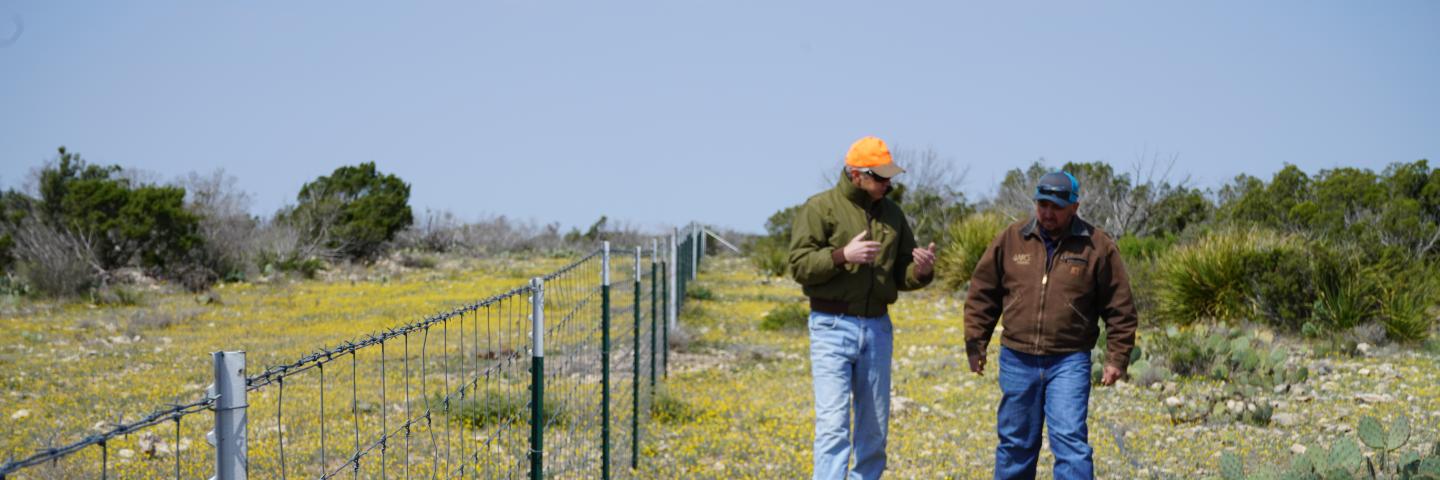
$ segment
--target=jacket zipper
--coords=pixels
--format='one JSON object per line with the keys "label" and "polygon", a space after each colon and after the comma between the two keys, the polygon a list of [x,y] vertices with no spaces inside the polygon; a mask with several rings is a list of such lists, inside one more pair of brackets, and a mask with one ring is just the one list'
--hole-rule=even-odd
{"label": "jacket zipper", "polygon": [[[868,272],[867,276],[869,281],[865,298],[865,307],[864,312],[867,316],[870,312],[870,305],[875,279],[874,260],[868,266]],[[874,232],[872,227],[873,219],[872,210],[878,203],[878,201],[865,210],[866,216],[866,223],[865,227],[866,231]],[[876,253],[878,259],[879,252]]]}
{"label": "jacket zipper", "polygon": [[[1039,307],[1037,311],[1036,335],[1034,344],[1037,352],[1043,352],[1041,345],[1041,341],[1043,337],[1043,314],[1045,306],[1048,288],[1048,275],[1052,267],[1053,253],[1047,252],[1046,256],[1045,270],[1042,276],[1042,284]],[[1059,252],[1063,244],[1064,238],[1056,240],[1055,252]],[[1044,241],[1042,237],[1041,247],[1044,248]]]}

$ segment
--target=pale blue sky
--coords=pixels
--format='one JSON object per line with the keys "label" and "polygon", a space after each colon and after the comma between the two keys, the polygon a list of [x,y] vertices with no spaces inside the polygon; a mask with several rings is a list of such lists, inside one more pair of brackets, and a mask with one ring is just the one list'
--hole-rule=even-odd
{"label": "pale blue sky", "polygon": [[820,170],[836,166],[851,140],[871,133],[903,147],[932,148],[971,168],[964,190],[973,197],[987,195],[1005,171],[1044,157],[1052,162],[1106,160],[1123,168],[1145,154],[1179,155],[1177,170],[1201,186],[1217,186],[1240,172],[1267,177],[1287,161],[1312,172],[1341,165],[1378,169],[1395,162],[1440,156],[1440,1],[994,2],[388,2],[252,1],[248,2],[0,0],[0,186],[17,187],[62,144],[96,162],[147,170],[164,179],[224,167],[254,196],[254,211],[266,214],[292,200],[300,185],[341,165],[371,161],[411,183],[414,208],[449,209],[464,218],[498,214],[583,227],[602,214],[648,229],[698,220],[758,232],[769,214],[815,193]]}

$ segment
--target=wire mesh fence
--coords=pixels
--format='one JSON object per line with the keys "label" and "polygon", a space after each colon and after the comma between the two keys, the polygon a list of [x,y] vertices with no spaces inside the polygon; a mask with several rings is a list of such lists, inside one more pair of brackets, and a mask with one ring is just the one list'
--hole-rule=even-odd
{"label": "wire mesh fence", "polygon": [[[194,401],[160,408],[132,422],[98,425],[100,432],[65,445],[47,446],[24,458],[9,460],[0,466],[0,479],[21,478],[166,478],[194,478],[210,470],[210,458],[192,450],[193,438],[211,427],[210,418],[196,418],[197,414],[205,413],[214,403],[213,397],[205,396]],[[136,456],[152,460],[145,462],[121,461]]]}
{"label": "wire mesh fence", "polygon": [[[319,349],[293,362],[264,368],[250,377],[237,371],[244,393],[224,399],[240,403],[241,430],[232,433],[221,426],[220,397],[214,386],[197,400],[164,407],[132,422],[109,425],[99,433],[65,445],[40,448],[28,456],[0,463],[0,480],[27,478],[243,478],[546,478],[623,478],[643,463],[642,445],[650,429],[650,412],[667,365],[668,331],[696,263],[698,233],[653,243],[647,253],[639,245],[611,251],[608,243],[563,267],[510,290],[414,322]],[[136,454],[146,456],[147,462],[116,461]],[[216,354],[217,381],[223,381],[220,352]],[[239,466],[227,472],[226,458]]]}

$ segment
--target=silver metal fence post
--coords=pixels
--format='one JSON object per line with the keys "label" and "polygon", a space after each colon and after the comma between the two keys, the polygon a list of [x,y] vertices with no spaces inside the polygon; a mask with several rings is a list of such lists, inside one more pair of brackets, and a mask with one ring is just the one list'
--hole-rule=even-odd
{"label": "silver metal fence post", "polygon": [[544,411],[544,279],[540,277],[531,279],[532,330],[531,403],[530,473],[531,480],[540,480],[544,479],[543,468],[543,440],[545,416]]}
{"label": "silver metal fence post", "polygon": [[604,241],[603,247],[601,275],[602,305],[601,325],[602,333],[601,358],[602,372],[602,411],[601,432],[602,454],[601,478],[607,480],[611,478],[610,468],[611,464],[610,426],[611,420],[611,380],[610,376],[611,344],[610,330],[611,326],[610,269],[610,242]]}
{"label": "silver metal fence post", "polygon": [[691,252],[691,266],[689,278],[692,280],[696,279],[698,274],[698,268],[700,251],[699,248],[700,244],[698,230],[698,224],[693,224],[690,234]]}
{"label": "silver metal fence post", "polygon": [[657,363],[657,357],[664,352],[659,341],[659,332],[666,327],[663,313],[659,308],[669,308],[660,306],[659,304],[668,302],[668,298],[661,298],[662,291],[665,287],[660,283],[664,276],[660,268],[664,263],[659,261],[659,240],[652,237],[651,270],[651,290],[650,363],[650,388],[652,403],[656,389]]}
{"label": "silver metal fence post", "polygon": [[215,426],[207,437],[216,448],[216,476],[211,480],[246,480],[248,473],[248,452],[246,440],[247,410],[248,405],[245,378],[245,352],[241,351],[223,352],[212,352],[215,380],[208,392],[215,400]]}

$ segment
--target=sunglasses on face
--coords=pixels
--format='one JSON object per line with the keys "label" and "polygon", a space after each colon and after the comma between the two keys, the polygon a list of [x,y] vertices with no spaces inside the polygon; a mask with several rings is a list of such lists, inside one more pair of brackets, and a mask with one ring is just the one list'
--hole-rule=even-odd
{"label": "sunglasses on face", "polygon": [[885,183],[889,182],[891,179],[880,175],[871,170],[865,170],[864,172],[874,180],[878,182]]}

